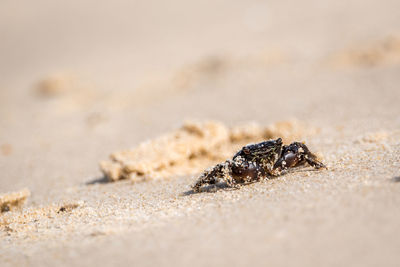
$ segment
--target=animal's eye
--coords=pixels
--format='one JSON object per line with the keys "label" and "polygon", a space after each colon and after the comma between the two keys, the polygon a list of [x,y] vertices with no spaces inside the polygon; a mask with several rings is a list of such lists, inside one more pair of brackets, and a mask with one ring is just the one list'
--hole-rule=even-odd
{"label": "animal's eye", "polygon": [[243,147],[243,151],[245,154],[249,154],[250,152],[250,151],[247,147]]}

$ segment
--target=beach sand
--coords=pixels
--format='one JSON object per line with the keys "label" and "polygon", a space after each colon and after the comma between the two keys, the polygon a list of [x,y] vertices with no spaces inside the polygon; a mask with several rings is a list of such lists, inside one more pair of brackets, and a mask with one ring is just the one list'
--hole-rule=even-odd
{"label": "beach sand", "polygon": [[[400,208],[400,21],[398,1],[303,1],[299,2],[257,1],[149,1],[99,3],[95,1],[3,1],[0,5],[0,148],[0,201],[15,200],[11,209],[5,208],[0,214],[0,266],[205,266],[398,266],[400,261]],[[202,170],[228,158],[244,144],[278,136],[303,142],[327,164],[328,170],[299,169],[271,180],[246,185],[238,190],[225,189],[194,194],[189,191]],[[145,179],[137,179],[137,168],[120,176],[120,168],[128,169],[139,161],[147,166]],[[136,158],[132,165],[126,157],[110,170],[110,155],[125,155],[121,150]],[[207,132],[207,120],[215,123],[221,131],[214,135]],[[146,149],[155,145],[161,147],[162,153]],[[182,132],[184,128],[203,139]],[[183,146],[195,154],[179,150]],[[136,149],[145,142],[144,151]]]}

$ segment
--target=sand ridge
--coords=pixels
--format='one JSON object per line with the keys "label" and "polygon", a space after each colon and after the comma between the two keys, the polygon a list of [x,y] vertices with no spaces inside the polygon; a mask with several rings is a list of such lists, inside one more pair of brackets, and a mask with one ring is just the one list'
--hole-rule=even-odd
{"label": "sand ridge", "polygon": [[186,121],[181,128],[175,131],[166,134],[156,139],[139,144],[138,147],[128,150],[115,152],[110,155],[110,161],[101,161],[100,167],[105,176],[111,181],[123,179],[129,179],[133,181],[140,181],[152,179],[161,179],[197,173],[219,162],[231,157],[238,150],[243,146],[249,143],[253,143],[280,137],[287,143],[294,141],[298,138],[312,135],[318,133],[317,129],[297,120],[290,120],[275,123],[267,126],[262,126],[256,123],[249,123],[232,127],[230,128],[222,123],[214,121],[197,122],[193,121]]}

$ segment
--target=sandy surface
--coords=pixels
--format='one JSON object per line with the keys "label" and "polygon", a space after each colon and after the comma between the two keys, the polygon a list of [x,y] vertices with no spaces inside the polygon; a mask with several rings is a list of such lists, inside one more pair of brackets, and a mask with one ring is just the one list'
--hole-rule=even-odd
{"label": "sandy surface", "polygon": [[[0,194],[28,188],[31,193],[23,208],[0,213],[0,266],[92,266],[96,265],[183,266],[225,265],[230,266],[266,265],[281,266],[399,266],[400,182],[400,3],[394,0],[378,1],[235,1],[146,1],[102,3],[95,1],[5,1],[0,6]],[[98,165],[112,153],[135,148],[142,142],[170,133],[180,127],[187,119],[219,121],[229,127],[255,122],[264,127],[276,122],[294,119],[316,130],[313,135],[302,135],[298,138],[321,155],[329,170],[320,171],[300,170],[269,181],[252,184],[237,190],[220,190],[213,193],[185,194],[198,176],[198,169],[142,182],[127,180],[107,183]]]}

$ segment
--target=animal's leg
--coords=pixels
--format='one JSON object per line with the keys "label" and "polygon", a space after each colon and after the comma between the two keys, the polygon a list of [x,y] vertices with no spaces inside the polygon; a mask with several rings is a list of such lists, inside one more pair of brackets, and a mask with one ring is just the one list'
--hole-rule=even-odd
{"label": "animal's leg", "polygon": [[326,167],[323,163],[319,161],[315,155],[309,151],[308,147],[304,144],[298,142],[294,142],[288,146],[284,146],[282,152],[281,156],[273,166],[273,171],[279,173],[284,170],[295,167],[303,165],[307,163],[311,166],[317,169],[326,168]]}
{"label": "animal's leg", "polygon": [[223,179],[229,185],[227,186],[232,186],[234,183],[230,173],[231,171],[231,161],[226,161],[226,162],[218,164],[210,170],[206,170],[199,178],[195,184],[192,188],[194,192],[199,192],[201,187],[204,185],[216,184],[221,179]]}
{"label": "animal's leg", "polygon": [[308,152],[304,157],[306,161],[308,164],[316,169],[324,168],[327,169],[327,168],[323,163],[319,161],[315,155],[308,151]]}

